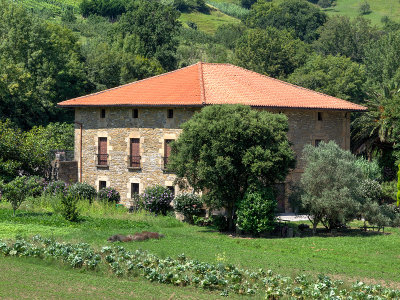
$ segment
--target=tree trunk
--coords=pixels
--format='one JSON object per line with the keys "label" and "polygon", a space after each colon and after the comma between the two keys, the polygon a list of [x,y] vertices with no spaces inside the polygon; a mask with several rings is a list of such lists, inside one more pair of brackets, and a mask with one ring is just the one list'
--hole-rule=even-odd
{"label": "tree trunk", "polygon": [[228,231],[235,231],[235,225],[233,219],[233,206],[230,206],[226,208],[227,214]]}
{"label": "tree trunk", "polygon": [[314,222],[313,225],[313,229],[312,230],[314,236],[316,234],[317,226],[318,222]]}

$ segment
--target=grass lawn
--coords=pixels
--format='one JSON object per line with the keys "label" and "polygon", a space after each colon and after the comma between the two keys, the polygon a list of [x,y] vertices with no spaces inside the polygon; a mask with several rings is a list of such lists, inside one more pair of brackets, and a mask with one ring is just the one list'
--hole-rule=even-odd
{"label": "grass lawn", "polygon": [[[371,20],[373,24],[380,25],[381,23],[381,18],[386,15],[395,21],[400,21],[400,2],[396,0],[374,0],[372,1],[367,1],[370,5],[372,13],[364,16]],[[359,15],[359,11],[358,11],[360,4],[364,2],[364,0],[336,0],[337,5],[330,8],[324,9],[328,14],[335,15],[343,15],[351,17],[356,17]]]}
{"label": "grass lawn", "polygon": [[0,210],[0,239],[11,239],[18,235],[29,237],[35,234],[39,234],[45,237],[54,237],[63,241],[78,242],[85,242],[99,248],[107,244],[107,238],[115,233],[130,234],[144,230],[160,232],[165,235],[165,239],[140,242],[124,243],[124,247],[130,250],[141,249],[147,250],[163,258],[168,256],[175,257],[182,253],[191,258],[206,262],[215,263],[219,261],[231,263],[243,268],[252,269],[265,268],[284,275],[293,275],[304,272],[312,274],[322,273],[346,280],[354,281],[358,279],[370,282],[386,282],[400,288],[400,274],[397,269],[400,262],[399,246],[400,242],[400,229],[386,228],[385,234],[372,234],[364,235],[358,231],[346,236],[328,237],[330,236],[283,239],[274,238],[264,239],[234,238],[209,228],[192,226],[180,222],[171,217],[155,217],[143,214],[126,214],[111,218],[87,217],[80,224],[72,224],[64,220],[61,216],[48,213],[35,213],[19,210],[16,218],[12,217],[12,211],[4,206]]}
{"label": "grass lawn", "polygon": [[214,33],[220,25],[234,23],[238,23],[241,21],[233,17],[227,15],[217,10],[211,10],[209,14],[205,14],[198,12],[186,13],[182,13],[179,19],[184,25],[188,22],[192,22],[197,23],[198,29],[210,34]]}
{"label": "grass lawn", "polygon": [[[131,280],[118,278],[114,276],[109,276],[93,272],[83,272],[62,266],[52,264],[41,260],[25,258],[0,258],[0,299],[217,299],[222,298],[217,293],[209,292],[199,289],[188,287],[182,288],[150,282],[144,279],[138,277]],[[235,295],[231,295],[234,299],[239,297]]]}

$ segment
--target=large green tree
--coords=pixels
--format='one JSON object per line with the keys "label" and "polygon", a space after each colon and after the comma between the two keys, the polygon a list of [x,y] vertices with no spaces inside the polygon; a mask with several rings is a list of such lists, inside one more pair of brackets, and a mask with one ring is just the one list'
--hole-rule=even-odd
{"label": "large green tree", "polygon": [[282,1],[279,3],[261,0],[253,4],[249,14],[245,22],[248,26],[253,27],[265,28],[271,26],[281,29],[286,29],[294,32],[294,35],[305,42],[311,42],[317,38],[319,34],[315,31],[323,24],[324,24],[327,18],[326,14],[317,7],[304,0],[290,0]]}
{"label": "large green tree", "polygon": [[306,88],[325,93],[329,95],[359,103],[363,101],[366,95],[364,91],[365,89],[366,74],[365,67],[343,56],[334,56],[330,55],[326,56],[317,55],[308,60],[306,64],[296,70],[289,76],[288,81]]}
{"label": "large green tree", "polygon": [[360,17],[352,20],[348,17],[344,16],[333,16],[322,26],[317,31],[319,34],[319,38],[314,42],[314,46],[317,51],[325,55],[346,56],[357,62],[362,62],[365,56],[365,50],[371,41],[375,41],[379,38],[381,34],[377,27],[371,25],[370,20]]}
{"label": "large green tree", "polygon": [[0,119],[10,118],[14,123],[23,128],[28,128],[37,124],[44,124],[61,117],[56,106],[57,102],[86,93],[87,82],[82,58],[80,54],[80,48],[77,37],[69,30],[56,24],[45,22],[31,15],[21,7],[2,0],[0,6]]}
{"label": "large green tree", "polygon": [[287,30],[279,30],[273,27],[268,27],[265,29],[251,29],[246,32],[241,39],[238,40],[235,51],[235,56],[234,60],[235,64],[259,73],[275,77],[285,77],[291,73],[297,68],[304,64],[308,56],[309,46],[298,39],[295,39]]}
{"label": "large green tree", "polygon": [[177,141],[172,144],[172,153],[169,165],[174,171],[180,180],[185,180],[196,191],[205,191],[210,207],[222,207],[226,209],[231,229],[237,202],[242,199],[249,186],[270,186],[275,183],[284,180],[289,171],[295,164],[294,154],[287,137],[288,126],[287,117],[282,114],[274,114],[264,111],[254,110],[247,106],[237,105],[216,105],[203,108],[201,112],[197,113],[188,121],[181,125],[183,130]]}
{"label": "large green tree", "polygon": [[177,36],[182,25],[178,20],[180,13],[171,6],[164,5],[154,0],[145,1],[139,0],[131,3],[127,8],[127,12],[121,16],[119,24],[119,30],[124,34],[132,34],[138,36],[141,46],[138,50],[138,54],[148,58],[154,57],[159,61],[164,69],[171,70],[176,67],[176,60]]}

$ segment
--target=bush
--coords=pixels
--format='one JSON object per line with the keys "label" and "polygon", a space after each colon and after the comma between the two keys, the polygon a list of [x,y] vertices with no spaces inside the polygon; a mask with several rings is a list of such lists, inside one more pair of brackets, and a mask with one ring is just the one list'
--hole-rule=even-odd
{"label": "bush", "polygon": [[143,208],[150,212],[157,214],[161,213],[166,216],[167,211],[172,209],[170,204],[174,197],[171,191],[167,188],[160,185],[154,185],[156,186],[146,188],[145,192],[142,195]]}
{"label": "bush", "polygon": [[275,214],[277,205],[272,189],[266,189],[262,191],[250,191],[246,193],[243,199],[239,202],[237,212],[237,222],[238,228],[248,233],[255,235],[273,230],[274,226]]}
{"label": "bush", "polygon": [[203,204],[199,195],[190,193],[183,193],[185,194],[181,194],[174,199],[174,210],[180,213],[184,216],[186,221],[192,224],[194,223],[194,216],[200,216],[203,212]]}
{"label": "bush", "polygon": [[21,176],[16,178],[10,182],[2,185],[2,197],[4,197],[7,201],[11,203],[13,210],[13,214],[15,217],[15,213],[22,203],[26,198],[26,197],[30,195],[30,191],[27,185],[26,184],[27,179],[25,176]]}
{"label": "bush", "polygon": [[359,11],[360,15],[363,15],[371,13],[371,11],[369,3],[365,1],[366,2],[361,3],[359,7]]}
{"label": "bush", "polygon": [[319,0],[317,4],[319,6],[322,8],[327,8],[331,6],[332,4],[331,0]]}
{"label": "bush", "polygon": [[101,189],[98,193],[98,199],[102,201],[106,201],[110,202],[119,203],[120,201],[120,195],[118,191],[110,187],[108,187]]}
{"label": "bush", "polygon": [[41,196],[44,190],[45,183],[44,179],[39,177],[40,176],[30,176],[25,180],[26,187],[29,191],[29,195],[34,197],[38,197]]}
{"label": "bush", "polygon": [[68,186],[65,182],[61,181],[50,181],[44,188],[44,194],[47,195],[51,195],[55,196],[61,194],[66,195],[66,194],[68,190]]}
{"label": "bush", "polygon": [[390,204],[396,202],[397,186],[397,182],[395,181],[388,181],[386,182],[382,182],[381,186],[382,190],[382,199],[383,203]]}
{"label": "bush", "polygon": [[96,198],[97,194],[96,189],[92,186],[84,182],[85,183],[80,183],[78,182],[69,187],[68,191],[73,197],[81,199],[86,199],[90,201],[88,202],[91,202]]}
{"label": "bush", "polygon": [[212,215],[211,218],[211,224],[215,227],[220,231],[223,232],[223,231],[227,231],[229,226],[228,225],[228,221],[226,216],[222,215]]}
{"label": "bush", "polygon": [[360,187],[363,177],[362,170],[355,165],[355,157],[348,151],[343,150],[335,143],[332,141],[328,143],[321,142],[317,148],[307,144],[303,151],[303,158],[306,163],[301,179],[301,186],[304,192],[301,197],[302,204],[311,218],[313,225],[313,233],[315,233],[317,225],[321,222],[328,229],[339,228],[355,218],[360,213],[361,203],[364,197],[360,192]]}
{"label": "bush", "polygon": [[61,202],[61,213],[64,218],[69,221],[74,222],[78,221],[79,217],[79,213],[77,205],[78,199],[69,194],[65,195],[62,195]]}

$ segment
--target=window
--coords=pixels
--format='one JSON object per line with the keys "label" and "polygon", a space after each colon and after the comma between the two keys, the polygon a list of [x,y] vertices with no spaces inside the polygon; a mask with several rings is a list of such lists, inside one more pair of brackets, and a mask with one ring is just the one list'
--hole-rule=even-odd
{"label": "window", "polygon": [[163,168],[166,169],[167,167],[168,161],[171,151],[171,142],[175,140],[167,139],[164,142],[164,151],[163,164]]}
{"label": "window", "polygon": [[131,199],[135,199],[139,194],[139,183],[131,183]]}
{"label": "window", "polygon": [[130,139],[130,150],[129,163],[129,167],[134,168],[140,168],[140,162],[141,158],[140,153],[140,139],[138,138],[134,138]]}
{"label": "window", "polygon": [[132,118],[138,118],[138,109],[133,109],[132,112]]}
{"label": "window", "polygon": [[173,109],[168,109],[167,117],[169,118],[173,118]]}
{"label": "window", "polygon": [[167,187],[171,192],[174,197],[175,197],[175,187],[173,186],[167,186]]}
{"label": "window", "polygon": [[106,113],[105,109],[101,109],[100,117],[103,118],[105,118],[106,114]]}
{"label": "window", "polygon": [[99,190],[100,190],[107,187],[106,181],[99,181]]}
{"label": "window", "polygon": [[98,142],[98,149],[97,160],[97,164],[100,166],[107,166],[108,164],[107,144],[107,138],[105,137],[99,137]]}
{"label": "window", "polygon": [[321,139],[316,139],[314,143],[315,147],[318,147],[319,145],[322,141]]}
{"label": "window", "polygon": [[318,121],[322,121],[322,112],[318,112]]}

